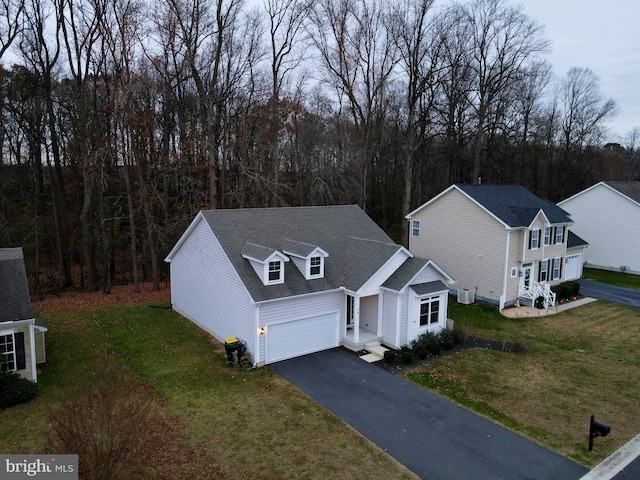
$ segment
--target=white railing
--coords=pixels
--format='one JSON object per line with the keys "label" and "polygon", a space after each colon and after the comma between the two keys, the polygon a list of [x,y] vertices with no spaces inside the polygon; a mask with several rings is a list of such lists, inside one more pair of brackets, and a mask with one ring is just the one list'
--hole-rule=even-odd
{"label": "white railing", "polygon": [[550,286],[546,283],[542,283],[531,281],[531,286],[527,288],[521,285],[519,288],[519,297],[529,299],[534,303],[539,297],[543,297],[544,301],[543,307],[547,309],[554,306],[555,306],[556,298],[555,292],[551,291]]}

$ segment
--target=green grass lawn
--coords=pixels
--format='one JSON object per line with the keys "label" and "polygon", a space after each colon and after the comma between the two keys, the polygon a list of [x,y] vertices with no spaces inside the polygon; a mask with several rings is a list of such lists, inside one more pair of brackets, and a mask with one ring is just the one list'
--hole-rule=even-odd
{"label": "green grass lawn", "polygon": [[[473,335],[508,342],[518,342],[527,349],[525,354],[516,354],[474,349],[441,359],[409,375],[411,379],[457,402],[588,466],[594,466],[640,432],[640,310],[599,302],[545,317],[510,319],[500,315],[495,307],[479,304],[465,306],[451,302],[449,314],[456,326]],[[588,451],[589,418],[592,413],[598,420],[611,426],[611,432],[607,438],[596,438],[593,452]]]}
{"label": "green grass lawn", "polygon": [[603,270],[585,268],[583,271],[583,278],[597,281],[599,282],[616,286],[640,290],[640,275],[635,275],[618,272],[614,272]]}
{"label": "green grass lawn", "polygon": [[[106,351],[152,386],[169,424],[179,431],[179,450],[191,452],[189,478],[219,478],[218,474],[207,477],[207,462],[214,462],[224,478],[280,479],[381,477],[388,478],[416,478],[411,473],[381,450],[291,385],[266,368],[248,371],[235,369],[227,365],[220,345],[209,336],[174,312],[141,305],[116,305],[75,312],[42,314],[48,322],[47,347],[48,359],[39,376],[40,393],[33,402],[0,411],[0,451],[10,453],[43,453],[47,428],[47,412],[70,391],[67,386],[99,377],[98,360]],[[175,478],[187,478],[184,469]]]}

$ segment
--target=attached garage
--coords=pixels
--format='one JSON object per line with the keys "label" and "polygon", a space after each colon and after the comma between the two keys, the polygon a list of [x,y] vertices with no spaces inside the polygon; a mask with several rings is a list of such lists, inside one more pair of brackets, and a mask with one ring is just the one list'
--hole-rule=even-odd
{"label": "attached garage", "polygon": [[582,257],[581,253],[576,255],[571,255],[566,257],[565,281],[574,280],[580,278],[582,273]]}
{"label": "attached garage", "polygon": [[271,363],[339,346],[339,330],[338,311],[326,314],[309,317],[297,320],[267,325],[266,332],[266,363]]}

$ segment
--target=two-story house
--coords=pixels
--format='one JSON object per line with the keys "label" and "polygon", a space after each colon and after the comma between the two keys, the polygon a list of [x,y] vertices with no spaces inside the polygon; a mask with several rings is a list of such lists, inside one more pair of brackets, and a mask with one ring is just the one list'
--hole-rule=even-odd
{"label": "two-story house", "polygon": [[456,279],[458,288],[472,293],[475,298],[498,304],[500,309],[513,304],[530,304],[542,296],[545,307],[554,306],[556,296],[549,287],[567,280],[580,278],[582,270],[582,253],[587,244],[567,229],[573,223],[568,213],[550,201],[540,198],[519,185],[466,185],[454,184],[406,216],[409,223],[409,250],[416,255],[431,258]]}

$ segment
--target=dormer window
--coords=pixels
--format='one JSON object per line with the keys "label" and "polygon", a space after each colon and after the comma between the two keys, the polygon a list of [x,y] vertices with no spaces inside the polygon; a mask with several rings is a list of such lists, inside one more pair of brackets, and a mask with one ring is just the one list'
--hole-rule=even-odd
{"label": "dormer window", "polygon": [[329,256],[326,252],[316,245],[290,240],[285,240],[283,247],[283,251],[286,255],[290,256],[296,266],[302,275],[308,280],[316,279],[324,277],[325,259]]}
{"label": "dormer window", "polygon": [[281,277],[282,263],[281,261],[271,261],[268,265],[268,279],[269,283],[274,283],[279,281]]}
{"label": "dormer window", "polygon": [[311,257],[310,260],[310,269],[309,273],[311,277],[316,277],[321,275],[321,270],[322,258],[318,256],[319,257]]}
{"label": "dormer window", "polygon": [[247,242],[243,246],[242,254],[243,258],[247,259],[264,285],[272,285],[284,283],[284,262],[290,261],[288,257],[275,249]]}

